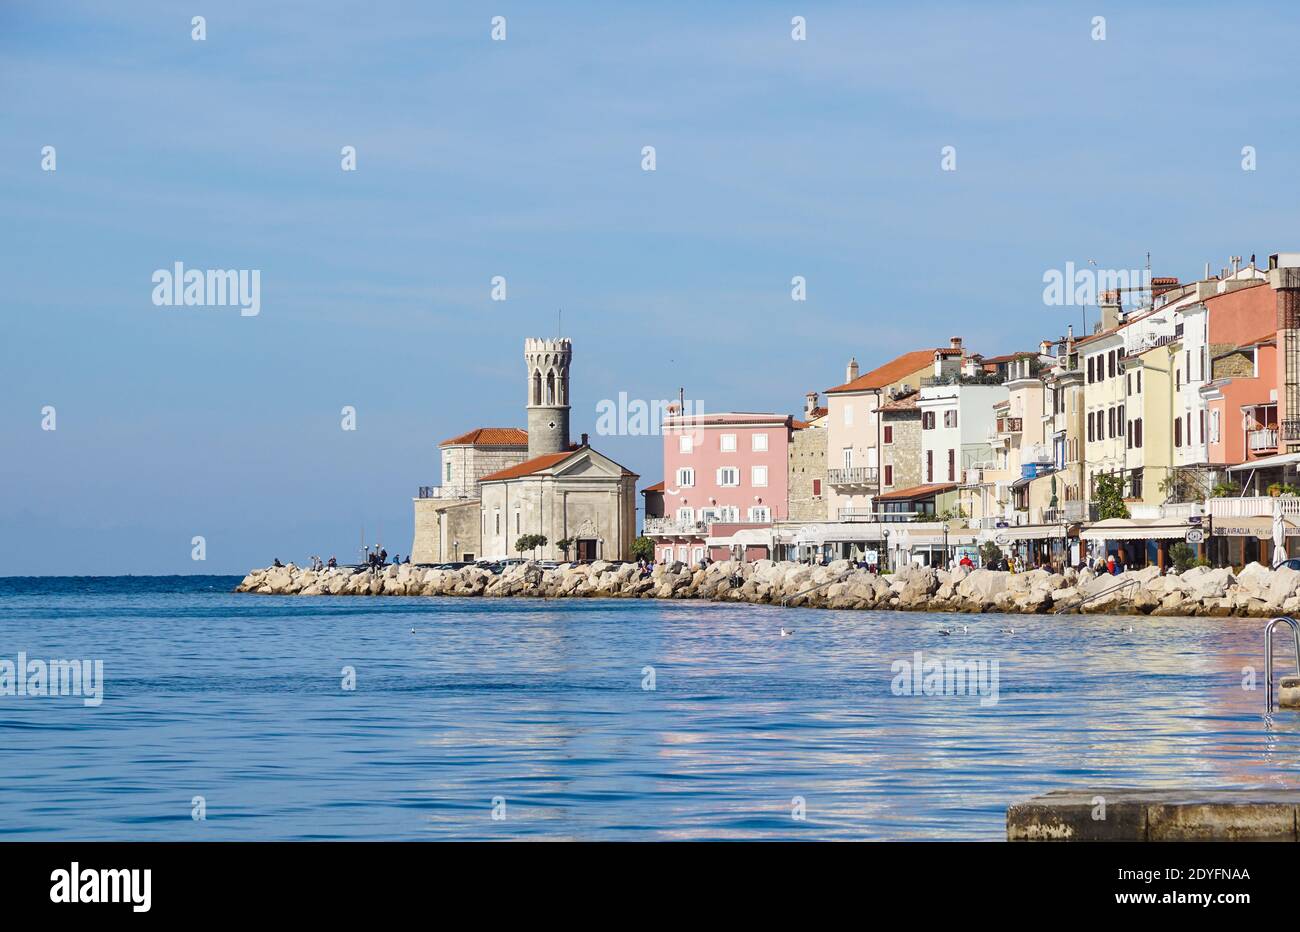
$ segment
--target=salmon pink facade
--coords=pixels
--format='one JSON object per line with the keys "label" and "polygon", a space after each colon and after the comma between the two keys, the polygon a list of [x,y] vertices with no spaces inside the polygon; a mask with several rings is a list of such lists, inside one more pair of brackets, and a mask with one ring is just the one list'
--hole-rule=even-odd
{"label": "salmon pink facade", "polygon": [[788,464],[790,440],[795,425],[791,416],[767,413],[723,413],[719,414],[666,418],[662,427],[664,475],[661,516],[646,515],[645,534],[656,541],[656,560],[693,562],[708,556],[718,560],[739,552],[750,560],[768,556],[767,547],[745,538],[744,531],[767,528],[788,516]]}

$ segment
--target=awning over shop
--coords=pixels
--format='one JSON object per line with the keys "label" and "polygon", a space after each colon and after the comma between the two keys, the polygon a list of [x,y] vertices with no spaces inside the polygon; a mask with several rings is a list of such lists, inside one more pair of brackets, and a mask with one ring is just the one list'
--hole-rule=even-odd
{"label": "awning over shop", "polygon": [[[945,542],[945,536],[942,529],[929,529],[910,530],[905,538],[899,539],[899,545],[904,547],[915,545],[941,545]],[[975,542],[979,536],[979,530],[964,528],[959,530],[950,530],[946,536],[946,541],[949,546]]]}
{"label": "awning over shop", "polygon": [[1142,519],[1126,518],[1112,518],[1093,523],[1082,530],[1079,536],[1085,540],[1127,540],[1150,539],[1182,539],[1193,525],[1185,523],[1171,523],[1168,519],[1154,518]]}
{"label": "awning over shop", "polygon": [[[1231,537],[1254,537],[1267,540],[1273,537],[1273,518],[1269,516],[1252,516],[1246,517],[1214,518],[1212,525],[1212,536]],[[1300,537],[1300,524],[1289,518],[1283,518],[1284,537]]]}
{"label": "awning over shop", "polygon": [[1300,463],[1300,453],[1287,453],[1251,460],[1243,463],[1226,466],[1226,471],[1241,471],[1277,467]]}
{"label": "awning over shop", "polygon": [[766,528],[752,528],[737,530],[732,536],[722,537],[707,537],[706,546],[713,547],[755,546],[771,547],[772,542],[772,531]]}
{"label": "awning over shop", "polygon": [[1059,524],[1051,525],[1022,525],[996,529],[993,538],[996,542],[998,537],[1004,536],[1008,539],[1018,540],[1041,539],[1054,539],[1067,537],[1067,526]]}
{"label": "awning over shop", "polygon": [[892,524],[845,522],[841,523],[811,524],[802,526],[793,534],[792,542],[803,545],[821,545],[827,543],[856,543],[883,540],[883,527],[899,527],[899,524]]}

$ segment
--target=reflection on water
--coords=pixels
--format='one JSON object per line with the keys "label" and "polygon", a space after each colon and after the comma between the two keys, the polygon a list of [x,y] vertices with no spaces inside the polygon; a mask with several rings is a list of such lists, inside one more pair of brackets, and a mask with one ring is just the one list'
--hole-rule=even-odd
{"label": "reflection on water", "polygon": [[[0,724],[9,765],[0,792],[0,835],[12,838],[257,839],[366,838],[498,838],[711,839],[727,838],[998,839],[1009,802],[1064,786],[1296,786],[1300,714],[1263,717],[1263,688],[1243,690],[1243,667],[1262,668],[1262,621],[1238,619],[953,616],[646,602],[271,598],[227,594],[235,580],[192,579],[0,582],[0,657],[102,658],[107,686],[102,707],[87,708],[74,698],[0,697]],[[927,658],[999,661],[998,703],[984,708],[976,696],[895,696],[891,664],[920,650]],[[339,688],[345,665],[356,668],[356,691]],[[190,819],[194,796],[206,799],[207,821]],[[805,800],[806,820],[791,818],[793,798]],[[492,798],[505,798],[505,819],[493,820]],[[652,666],[655,690],[641,688]]]}

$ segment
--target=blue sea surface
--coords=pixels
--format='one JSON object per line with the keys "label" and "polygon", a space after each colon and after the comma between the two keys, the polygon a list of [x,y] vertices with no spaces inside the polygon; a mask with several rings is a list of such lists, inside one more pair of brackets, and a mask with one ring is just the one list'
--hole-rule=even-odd
{"label": "blue sea surface", "polygon": [[[103,704],[90,708],[77,696],[0,696],[4,768],[0,788],[0,839],[181,840],[222,839],[1000,839],[1008,804],[1060,787],[1297,786],[1300,764],[1300,713],[1264,716],[1262,621],[1242,619],[983,616],[801,610],[691,602],[371,597],[329,598],[235,595],[236,577],[0,578],[0,658],[103,660]],[[997,703],[972,695],[898,695],[893,663],[924,659],[999,662]],[[1257,690],[1243,688],[1246,666],[1258,670]],[[344,689],[345,668],[355,669],[355,690]],[[207,818],[192,818],[200,796]]]}

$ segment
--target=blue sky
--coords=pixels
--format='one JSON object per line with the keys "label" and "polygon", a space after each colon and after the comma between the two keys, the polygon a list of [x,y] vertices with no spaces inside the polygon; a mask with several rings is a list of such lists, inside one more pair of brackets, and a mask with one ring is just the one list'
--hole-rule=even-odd
{"label": "blue sky", "polygon": [[[1044,307],[1042,274],[1067,262],[1136,269],[1150,251],[1154,274],[1190,278],[1232,256],[1297,249],[1298,96],[1294,94],[1300,15],[1286,4],[1108,3],[997,4],[611,3],[42,3],[0,2],[0,272],[5,280],[0,368],[0,574],[241,572],[272,559],[356,553],[362,527],[401,554],[411,545],[411,495],[436,479],[436,442],[476,426],[524,424],[523,337],[554,334],[558,307],[575,346],[573,431],[593,431],[600,399],[674,397],[679,386],[708,410],[799,410],[804,392],[838,384],[850,353],[866,367],[957,334],[986,355],[1031,346],[1079,321],[1078,309]],[[154,307],[150,275],[179,261],[188,267],[261,269],[262,313],[245,319],[234,308]],[[607,437],[596,445],[652,482],[661,478],[657,437]],[[807,277],[808,301],[790,301],[791,276]],[[490,41],[491,16],[507,17],[507,41]],[[358,171],[340,171],[342,146],[357,147]],[[508,301],[490,301],[492,276],[507,277]],[[791,41],[791,16],[807,17],[808,41]],[[943,146],[957,147],[957,172],[939,170]],[[190,16],[206,16],[207,41],[192,41]],[[1241,171],[1242,146],[1257,147],[1258,170]],[[342,406],[356,406],[358,430],[340,430]],[[190,560],[192,536],[207,538],[207,561]],[[656,146],[657,171],[641,171],[642,146]],[[57,172],[40,170],[45,145],[57,147]],[[40,429],[44,405],[57,408],[57,431]],[[1090,38],[1096,15],[1106,16],[1106,41]]]}

